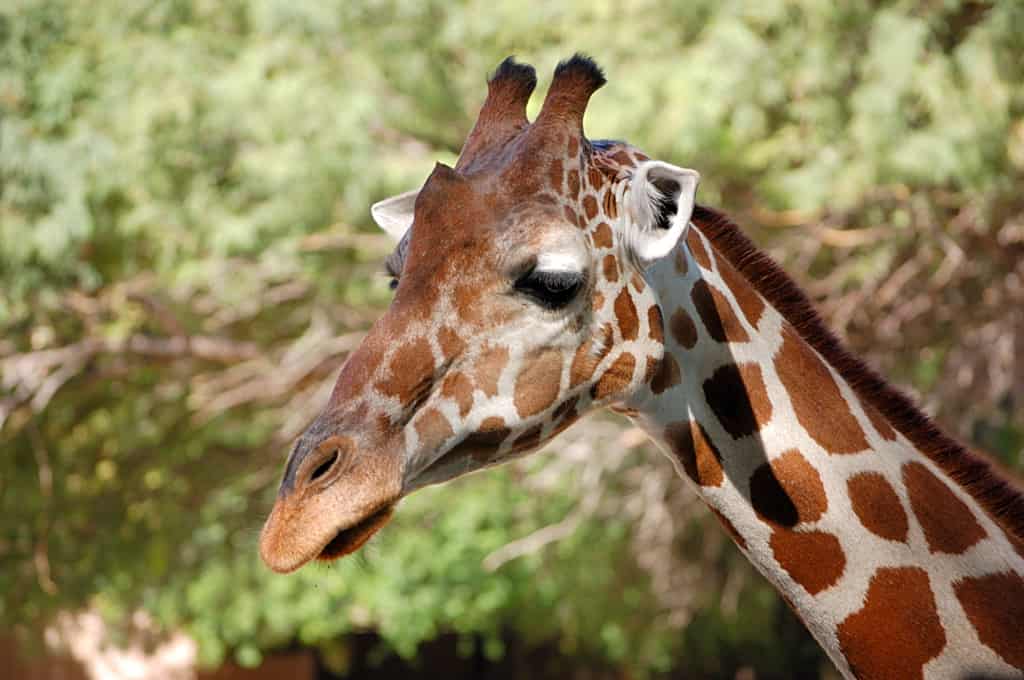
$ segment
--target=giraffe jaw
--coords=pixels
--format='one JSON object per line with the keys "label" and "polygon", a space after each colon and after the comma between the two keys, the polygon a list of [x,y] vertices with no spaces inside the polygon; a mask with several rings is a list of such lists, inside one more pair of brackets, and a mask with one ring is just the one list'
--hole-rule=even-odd
{"label": "giraffe jaw", "polygon": [[[292,572],[314,560],[333,560],[356,551],[389,521],[402,494],[397,460],[379,465],[347,470],[345,475],[329,474],[310,483],[298,483],[279,494],[260,534],[259,551],[262,561],[272,570],[279,573]],[[373,456],[364,456],[355,460],[368,460]]]}
{"label": "giraffe jaw", "polygon": [[[260,538],[260,554],[263,561],[269,568],[278,573],[290,573],[312,561],[332,561],[356,551],[390,520],[397,503],[396,499],[378,505],[369,512],[356,514],[362,518],[355,521],[350,520],[334,528],[324,527],[325,532],[309,531],[308,517],[304,518],[286,508],[276,507],[265,525]],[[295,531],[303,527],[308,531]]]}
{"label": "giraffe jaw", "polygon": [[355,524],[346,528],[339,530],[334,536],[322,549],[316,557],[317,560],[327,562],[335,560],[352,553],[360,548],[378,531],[389,521],[393,515],[395,504],[391,503],[383,506]]}

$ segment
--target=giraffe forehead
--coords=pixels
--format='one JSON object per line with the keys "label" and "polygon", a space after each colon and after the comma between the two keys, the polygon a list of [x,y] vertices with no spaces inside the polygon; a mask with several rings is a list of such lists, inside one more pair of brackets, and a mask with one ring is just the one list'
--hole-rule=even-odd
{"label": "giraffe forehead", "polygon": [[[592,143],[575,132],[531,137],[524,134],[514,137],[504,146],[476,159],[462,173],[439,166],[430,176],[418,196],[407,262],[451,257],[459,250],[469,250],[475,258],[459,263],[463,266],[490,265],[481,249],[482,245],[500,243],[506,253],[517,243],[529,242],[545,231],[544,227],[574,225],[586,231],[603,227],[598,239],[602,247],[611,246],[611,232],[607,223],[617,217],[618,209],[610,188],[616,181],[628,177],[634,167],[647,157],[626,143],[601,141]],[[551,269],[569,268],[565,261],[552,264]],[[572,268],[580,269],[577,261]]]}

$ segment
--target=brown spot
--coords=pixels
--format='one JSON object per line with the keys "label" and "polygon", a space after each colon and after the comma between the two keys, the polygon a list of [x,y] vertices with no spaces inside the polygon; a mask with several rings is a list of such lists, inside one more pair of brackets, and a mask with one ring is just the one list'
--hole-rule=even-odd
{"label": "brown spot", "polygon": [[482,421],[477,431],[483,433],[494,433],[504,431],[508,431],[506,427],[503,418],[496,416],[489,416]]}
{"label": "brown spot", "polygon": [[601,222],[595,229],[593,233],[593,240],[595,247],[602,248],[611,248],[613,245],[612,231],[610,227],[606,222]]}
{"label": "brown spot", "polygon": [[624,166],[630,167],[634,167],[635,163],[633,160],[625,150],[620,150],[615,152],[612,156],[613,159],[619,163]]}
{"label": "brown spot", "polygon": [[605,216],[611,219],[617,218],[617,204],[614,192],[609,189],[604,192],[602,203]]}
{"label": "brown spot", "polygon": [[614,330],[610,324],[605,324],[600,331],[600,336],[597,341],[599,345],[599,351],[595,351],[595,341],[590,339],[586,341],[577,349],[570,367],[570,387],[575,387],[589,379],[601,361],[611,349],[614,338]]}
{"label": "brown spot", "polygon": [[635,340],[638,336],[639,322],[636,308],[628,290],[624,288],[616,298],[614,302],[614,309],[620,331],[624,340]]}
{"label": "brown spot", "polygon": [[721,292],[707,284],[705,280],[701,279],[695,282],[691,291],[692,301],[710,336],[718,342],[747,342],[749,337],[730,304]]}
{"label": "brown spot", "polygon": [[863,607],[846,618],[837,628],[837,637],[842,652],[848,661],[855,676],[867,680],[910,680],[923,678],[923,665],[941,653],[946,644],[946,637],[939,616],[927,573],[923,569],[912,567],[898,568],[879,568],[871,578]]}
{"label": "brown spot", "polygon": [[975,629],[981,642],[993,650],[1009,664],[1024,671],[1024,631],[1021,626],[1024,621],[1024,581],[1019,574],[1006,572],[979,577],[968,577],[954,584],[954,590],[968,618]]}
{"label": "brown spot", "polygon": [[670,330],[673,337],[682,347],[689,349],[695,345],[697,340],[697,334],[695,325],[687,312],[682,308],[677,308],[670,319]]}
{"label": "brown spot", "polygon": [[549,182],[551,187],[560,192],[562,189],[564,178],[562,162],[557,158],[553,159],[549,167]]}
{"label": "brown spot", "polygon": [[514,442],[512,448],[518,451],[535,448],[540,443],[541,435],[543,428],[543,424],[536,424],[521,434]]}
{"label": "brown spot", "polygon": [[585,230],[588,226],[588,220],[583,213],[577,213],[577,226],[581,229]]}
{"label": "brown spot", "polygon": [[676,457],[680,460],[687,475],[696,483],[701,486],[717,487],[722,483],[724,476],[719,452],[701,425],[695,421],[671,423],[665,430],[665,439]]}
{"label": "brown spot", "polygon": [[458,405],[460,415],[464,417],[469,411],[473,403],[473,387],[472,382],[464,373],[458,372],[452,372],[447,376],[442,384],[442,395],[455,401]]}
{"label": "brown spot", "polygon": [[377,388],[386,395],[397,397],[405,407],[419,396],[432,380],[435,367],[429,343],[426,339],[421,337],[410,341],[400,346],[393,356],[389,368],[389,377],[377,384]]}
{"label": "brown spot", "polygon": [[583,200],[583,207],[588,220],[593,220],[598,215],[598,207],[596,199],[591,195],[587,194]]}
{"label": "brown spot", "polygon": [[869,448],[864,433],[828,369],[819,357],[796,333],[787,323],[782,330],[783,343],[775,361],[777,372],[790,397],[797,419],[807,432],[828,452],[834,454],[847,454],[859,452]]}
{"label": "brown spot", "polygon": [[604,182],[604,176],[597,167],[589,167],[587,175],[589,184],[592,188],[596,189],[602,186]]}
{"label": "brown spot", "polygon": [[668,389],[680,383],[681,376],[678,364],[674,358],[669,354],[665,354],[660,362],[657,362],[657,369],[650,381],[652,391],[655,395],[659,395]]}
{"label": "brown spot", "polygon": [[475,460],[482,463],[489,462],[494,452],[510,435],[510,431],[504,424],[504,420],[499,417],[492,416],[484,419],[478,429],[469,435],[446,455],[453,457],[469,454]]}
{"label": "brown spot", "polygon": [[595,312],[599,311],[603,308],[605,300],[604,296],[600,291],[595,292],[593,297],[592,308]]}
{"label": "brown spot", "polygon": [[575,409],[579,399],[578,395],[564,401],[557,407],[553,413],[553,420],[558,421],[565,417],[566,419],[574,417],[576,413]]}
{"label": "brown spot", "polygon": [[660,307],[657,305],[652,305],[648,310],[648,317],[649,337],[656,342],[660,344],[664,343],[664,332],[663,319]]}
{"label": "brown spot", "polygon": [[791,528],[802,522],[813,522],[820,518],[828,508],[827,497],[818,471],[796,450],[789,450],[770,462],[763,464],[756,469],[750,480],[750,495],[753,508],[760,517],[776,525]]}
{"label": "brown spot", "polygon": [[661,368],[661,359],[656,356],[647,356],[645,364],[644,376],[642,382],[645,384],[651,384],[654,379]]}
{"label": "brown spot", "polygon": [[570,387],[575,387],[589,379],[598,365],[600,359],[593,355],[593,342],[589,339],[578,347],[570,367]]}
{"label": "brown spot", "polygon": [[704,381],[703,388],[705,398],[726,431],[736,439],[755,433],[770,420],[772,412],[759,366],[753,363],[746,363],[739,366],[732,364],[726,364],[715,371],[711,378]]}
{"label": "brown spot", "polygon": [[739,532],[733,523],[727,517],[717,510],[709,506],[709,508],[715,517],[716,517],[727,533],[738,546],[744,549],[748,547],[745,539]]}
{"label": "brown spot", "polygon": [[436,448],[453,435],[453,430],[446,417],[437,408],[430,408],[418,417],[415,426],[422,448]]}
{"label": "brown spot", "polygon": [[631,277],[631,283],[634,289],[638,292],[643,292],[646,287],[646,283],[643,277],[638,273],[634,272]]}
{"label": "brown spot", "polygon": [[446,359],[450,359],[459,355],[465,350],[466,345],[458,333],[448,326],[443,326],[438,333],[438,340],[442,353]]}
{"label": "brown spot", "polygon": [[530,360],[518,376],[515,384],[514,401],[516,409],[520,416],[525,418],[540,413],[549,407],[558,396],[563,358],[559,352],[548,351]]}
{"label": "brown spot", "polygon": [[901,503],[895,491],[882,474],[871,472],[864,472],[851,477],[847,482],[848,494],[851,500],[852,508],[864,527],[873,533],[888,540],[905,542],[908,531],[908,519]]}
{"label": "brown spot", "polygon": [[498,388],[498,384],[501,374],[509,360],[509,352],[505,347],[497,346],[490,346],[485,348],[478,362],[478,368],[475,378],[476,385],[488,396],[496,396]]}
{"label": "brown spot", "polygon": [[913,512],[922,528],[931,551],[953,554],[963,553],[976,543],[986,537],[986,532],[978,523],[968,506],[956,496],[952,490],[921,463],[909,462],[903,466],[903,479]]}
{"label": "brown spot", "polygon": [[579,139],[574,135],[569,135],[568,143],[567,148],[567,153],[570,159],[575,158],[579,152]]}
{"label": "brown spot", "polygon": [[845,568],[845,557],[841,545],[836,537],[829,533],[818,531],[799,532],[784,528],[776,528],[771,537],[769,543],[775,558],[783,569],[810,594],[814,595],[837,583]]}
{"label": "brown spot", "polygon": [[719,262],[719,273],[725,285],[729,289],[747,320],[752,327],[756,328],[765,306],[763,299],[757,291],[728,261],[723,258]]}
{"label": "brown spot", "polygon": [[889,441],[893,441],[897,438],[893,429],[889,423],[876,408],[869,404],[864,404],[864,410],[870,422],[880,437]]}
{"label": "brown spot", "polygon": [[578,170],[574,168],[569,170],[567,178],[568,181],[569,197],[574,200],[578,199],[580,188],[580,179]]}
{"label": "brown spot", "polygon": [[688,232],[686,243],[694,259],[701,268],[711,271],[712,267],[710,258],[699,235],[696,230],[691,228]]}
{"label": "brown spot", "polygon": [[568,222],[574,225],[577,224],[577,217],[576,213],[572,208],[568,206],[563,207],[565,217]]}
{"label": "brown spot", "polygon": [[685,276],[688,271],[688,261],[685,249],[681,248],[676,248],[674,258],[675,268],[678,274]]}
{"label": "brown spot", "polygon": [[602,266],[605,279],[612,283],[618,282],[618,265],[614,255],[609,254],[604,257],[602,261]]}
{"label": "brown spot", "polygon": [[623,352],[602,375],[591,389],[592,397],[596,400],[601,400],[621,392],[631,383],[636,363],[635,357],[630,352]]}

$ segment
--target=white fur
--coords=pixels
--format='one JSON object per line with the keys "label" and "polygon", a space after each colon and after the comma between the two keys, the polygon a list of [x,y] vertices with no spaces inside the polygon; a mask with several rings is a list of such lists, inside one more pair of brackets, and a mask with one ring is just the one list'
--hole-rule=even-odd
{"label": "white fur", "polygon": [[584,268],[584,264],[583,253],[576,251],[550,252],[541,253],[538,257],[536,269],[540,271],[553,272],[581,272]]}
{"label": "white fur", "polygon": [[398,243],[412,225],[415,201],[420,189],[393,196],[371,205],[371,214],[376,224]]}

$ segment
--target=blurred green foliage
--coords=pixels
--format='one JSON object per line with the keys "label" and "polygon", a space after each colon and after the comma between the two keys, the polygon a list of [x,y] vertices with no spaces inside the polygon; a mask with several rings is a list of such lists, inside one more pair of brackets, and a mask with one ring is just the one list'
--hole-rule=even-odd
{"label": "blurred green foliage", "polygon": [[[442,631],[485,637],[494,656],[507,630],[530,640],[557,640],[568,653],[607,659],[638,673],[679,669],[728,678],[742,662],[779,674],[820,661],[813,644],[734,550],[700,550],[702,535],[719,530],[703,518],[682,523],[667,555],[707,577],[685,617],[672,616],[635,547],[633,514],[587,516],[569,537],[490,572],[482,565],[492,551],[572,513],[579,488],[572,475],[536,494],[521,481],[550,465],[550,457],[413,496],[365,556],[279,578],[258,565],[254,545],[289,439],[315,411],[345,353],[389,298],[377,261],[388,247],[368,223],[369,203],[420,183],[435,160],[453,160],[482,100],[485,75],[508,53],[539,65],[542,91],[553,63],[578,49],[595,55],[610,77],[586,118],[591,136],[629,139],[651,154],[702,170],[701,199],[733,213],[790,265],[853,345],[909,386],[937,391],[925,404],[1011,464],[1022,465],[1024,302],[1024,192],[1024,5],[1018,2],[783,2],[569,2],[525,7],[520,2],[225,0],[13,0],[0,7],[0,588],[0,624],[34,630],[57,611],[93,605],[118,620],[141,605],[166,627],[184,626],[199,640],[204,660],[257,663],[266,650],[299,642],[343,661],[344,633],[373,627],[404,656]],[[625,483],[608,488],[613,508],[635,490]],[[723,587],[738,583],[731,607],[722,608]],[[623,474],[652,462],[632,455]]]}

